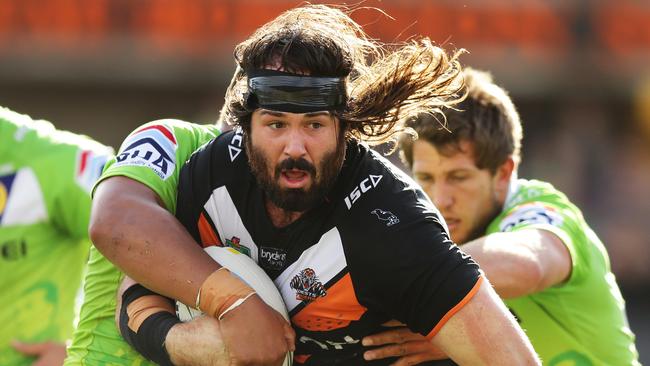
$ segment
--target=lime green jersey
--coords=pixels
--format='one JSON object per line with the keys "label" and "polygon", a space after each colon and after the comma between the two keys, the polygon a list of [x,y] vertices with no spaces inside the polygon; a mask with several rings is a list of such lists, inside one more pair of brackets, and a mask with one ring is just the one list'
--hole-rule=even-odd
{"label": "lime green jersey", "polygon": [[579,209],[568,200],[566,196],[547,183],[520,179],[513,182],[502,213],[488,226],[488,233],[513,231],[534,228],[550,231],[561,239],[568,249],[573,264],[570,278],[564,283],[527,296],[505,300],[506,304],[516,316],[545,365],[579,366],[594,365],[638,365],[638,355],[634,342],[635,338],[628,325],[625,312],[625,304],[610,268],[609,260],[605,247],[585,221]]}
{"label": "lime green jersey", "polygon": [[0,107],[0,289],[0,303],[5,304],[0,312],[0,365],[30,365],[35,359],[18,354],[9,344],[13,339],[28,342],[56,341],[62,343],[72,337],[75,303],[90,245],[87,232],[91,204],[89,191],[100,174],[105,163],[112,154],[112,150],[86,137],[56,130],[49,122],[36,120]]}
{"label": "lime green jersey", "polygon": [[[109,161],[99,181],[115,176],[124,176],[142,183],[156,192],[170,212],[175,213],[178,178],[181,167],[194,151],[217,136],[219,132],[216,126],[199,125],[176,120],[159,120],[144,125],[132,132],[125,140],[115,158]],[[116,295],[123,274],[93,246],[90,251],[90,257],[84,287],[84,302],[81,309],[80,319],[64,365],[150,365],[150,363],[134,350],[123,340],[115,323]]]}

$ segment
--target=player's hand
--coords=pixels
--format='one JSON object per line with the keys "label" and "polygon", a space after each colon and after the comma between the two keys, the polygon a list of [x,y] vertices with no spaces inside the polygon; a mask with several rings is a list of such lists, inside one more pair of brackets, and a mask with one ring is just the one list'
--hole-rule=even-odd
{"label": "player's hand", "polygon": [[36,358],[32,366],[61,366],[66,356],[66,348],[65,344],[50,341],[39,343],[26,343],[14,341],[11,344],[13,348],[22,354],[28,356],[32,356]]}
{"label": "player's hand", "polygon": [[179,366],[193,365],[194,366],[215,366],[230,365],[230,357],[224,345],[220,328],[220,323],[217,319],[206,316],[201,316],[184,323],[178,323],[171,328],[165,340],[165,347],[173,364]]}
{"label": "player's hand", "polygon": [[223,339],[232,361],[236,365],[282,365],[287,353],[295,350],[295,333],[288,322],[276,311],[269,306],[257,295],[253,295],[236,308],[224,315],[220,322],[221,332]]}
{"label": "player's hand", "polygon": [[400,366],[415,365],[419,363],[427,361],[447,359],[447,356],[433,345],[430,340],[419,334],[412,332],[402,324],[395,322],[390,322],[383,325],[392,326],[402,325],[386,331],[365,337],[361,340],[364,346],[384,346],[364,352],[364,359],[369,360],[374,360],[392,357],[399,357],[399,359],[391,365]]}

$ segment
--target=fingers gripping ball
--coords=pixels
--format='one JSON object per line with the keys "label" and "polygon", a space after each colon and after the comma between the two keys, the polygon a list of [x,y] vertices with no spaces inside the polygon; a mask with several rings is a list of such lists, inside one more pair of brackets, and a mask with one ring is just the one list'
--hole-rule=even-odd
{"label": "fingers gripping ball", "polygon": [[[232,248],[212,246],[204,249],[210,256],[222,266],[226,268],[233,274],[237,276],[252,288],[264,302],[279,313],[289,322],[289,317],[282,297],[272,280],[268,276],[252,259]],[[176,311],[177,315],[181,321],[189,321],[203,313],[178,301],[176,303]],[[288,366],[292,365],[292,355],[288,354],[283,365]]]}

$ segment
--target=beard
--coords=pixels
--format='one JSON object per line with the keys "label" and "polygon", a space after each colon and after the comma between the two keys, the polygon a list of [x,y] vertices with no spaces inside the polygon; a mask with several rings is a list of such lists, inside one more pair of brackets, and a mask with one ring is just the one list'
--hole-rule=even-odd
{"label": "beard", "polygon": [[[245,146],[249,159],[250,168],[258,184],[269,200],[278,207],[286,211],[297,212],[303,212],[316,206],[322,202],[337,180],[343,161],[345,150],[345,145],[344,141],[338,141],[336,149],[326,153],[317,167],[303,158],[294,159],[289,157],[282,161],[271,171],[269,162],[261,150],[253,146],[247,137]],[[289,170],[296,169],[304,171],[310,176],[312,184],[309,188],[284,188],[280,186],[279,181],[283,170]]]}

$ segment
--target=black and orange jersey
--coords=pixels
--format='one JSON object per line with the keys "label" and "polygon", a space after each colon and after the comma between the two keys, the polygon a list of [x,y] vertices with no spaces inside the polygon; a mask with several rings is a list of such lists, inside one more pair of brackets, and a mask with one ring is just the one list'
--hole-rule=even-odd
{"label": "black and orange jersey", "polygon": [[231,131],[220,136],[195,153],[181,171],[176,215],[196,240],[204,246],[214,245],[231,246],[253,258],[274,281],[283,297],[297,334],[295,363],[309,365],[345,365],[364,364],[361,337],[382,331],[381,324],[394,319],[406,324],[411,330],[432,337],[450,316],[469,300],[480,284],[479,266],[451,242],[439,213],[417,185],[406,175],[377,153],[356,142],[348,142],[343,168],[333,188],[319,206],[308,211],[296,221],[283,228],[275,228],[266,214],[264,196],[249,168],[241,131]]}

